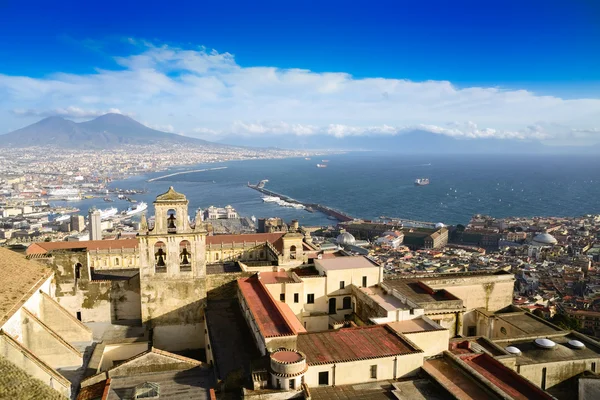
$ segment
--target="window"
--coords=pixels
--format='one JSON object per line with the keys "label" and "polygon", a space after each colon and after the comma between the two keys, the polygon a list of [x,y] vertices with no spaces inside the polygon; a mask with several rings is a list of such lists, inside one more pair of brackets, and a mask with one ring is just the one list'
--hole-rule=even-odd
{"label": "window", "polygon": [[298,293],[294,293],[294,303],[299,303],[299,295]]}
{"label": "window", "polygon": [[344,297],[343,300],[343,309],[351,309],[351,297]]}
{"label": "window", "polygon": [[277,379],[276,381],[277,389],[281,389],[281,383],[280,379]]}
{"label": "window", "polygon": [[289,389],[295,389],[295,381],[294,379],[290,379],[289,382]]}
{"label": "window", "polygon": [[467,336],[476,336],[476,326],[469,326],[467,329]]}
{"label": "window", "polygon": [[134,398],[137,399],[158,398],[160,394],[160,389],[158,383],[146,382],[136,386],[134,390],[135,396]]}
{"label": "window", "polygon": [[329,383],[328,376],[329,378],[329,372],[327,371],[323,371],[325,372],[319,372],[318,377],[318,384],[321,385],[328,385]]}
{"label": "window", "polygon": [[285,293],[281,293],[280,296],[280,301],[285,302]]}
{"label": "window", "polygon": [[507,333],[507,331],[505,327],[501,327],[500,329],[500,333],[502,333],[504,335],[508,334]]}
{"label": "window", "polygon": [[376,379],[377,377],[377,365],[371,365],[370,368],[370,376],[372,379]]}
{"label": "window", "polygon": [[77,311],[76,314],[78,320],[81,321],[82,319],[82,315],[80,311]]}
{"label": "window", "polygon": [[119,264],[119,259],[117,258],[115,258],[115,265],[118,266]]}
{"label": "window", "polygon": [[81,277],[81,267],[82,267],[81,263],[77,263],[75,267],[75,277],[76,279],[80,279]]}
{"label": "window", "polygon": [[345,287],[345,283],[344,281],[340,281],[340,289],[344,289]]}
{"label": "window", "polygon": [[414,310],[415,309],[411,308],[409,313],[411,314],[409,315],[414,315]]}
{"label": "window", "polygon": [[307,304],[314,304],[314,294],[308,294],[307,297]]}
{"label": "window", "polygon": [[591,368],[592,372],[594,372],[595,374],[596,370],[596,362],[592,362],[591,364]]}
{"label": "window", "polygon": [[363,276],[362,279],[362,285],[363,287],[367,287],[367,276]]}

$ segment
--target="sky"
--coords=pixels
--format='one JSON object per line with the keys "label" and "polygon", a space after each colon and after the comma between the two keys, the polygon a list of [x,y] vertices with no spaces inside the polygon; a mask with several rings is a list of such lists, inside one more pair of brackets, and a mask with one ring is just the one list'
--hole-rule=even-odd
{"label": "sky", "polygon": [[178,2],[176,6],[163,2],[45,2],[0,0],[0,133],[6,133],[55,114],[80,122],[108,112],[124,113],[155,129],[213,140],[226,136],[311,135],[354,136],[395,135],[417,130],[464,138],[534,139],[557,145],[600,143],[600,2],[592,0],[384,1],[226,1]]}

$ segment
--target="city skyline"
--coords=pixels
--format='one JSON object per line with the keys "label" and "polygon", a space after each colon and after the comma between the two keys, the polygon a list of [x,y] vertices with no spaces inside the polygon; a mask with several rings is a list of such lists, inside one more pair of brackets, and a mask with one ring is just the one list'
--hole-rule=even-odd
{"label": "city skyline", "polygon": [[[172,11],[150,7],[134,19],[136,9],[124,5],[109,19],[110,3],[103,10],[69,10],[58,7],[43,17],[24,18],[24,10],[15,5],[3,5],[6,14],[14,17],[0,29],[0,37],[7,38],[26,32],[18,41],[2,40],[0,51],[13,55],[0,62],[0,91],[6,94],[0,105],[0,133],[6,133],[55,114],[80,122],[108,112],[124,113],[152,128],[215,141],[230,137],[258,137],[296,135],[303,138],[392,136],[417,131],[462,138],[487,138],[534,140],[556,145],[583,145],[600,142],[600,122],[595,112],[600,103],[597,93],[599,73],[596,67],[598,55],[593,51],[599,31],[592,21],[599,8],[588,2],[544,4],[543,8],[518,9],[516,2],[506,2],[501,8],[465,2],[455,9],[436,1],[428,5],[437,11],[429,14],[426,6],[385,3],[373,8],[343,7],[333,1],[313,13],[316,4],[277,7],[263,2],[250,11],[241,6],[224,21],[224,10],[214,5],[193,8],[176,22]],[[108,29],[97,22],[104,16],[112,23]],[[252,12],[251,20],[240,15]]]}

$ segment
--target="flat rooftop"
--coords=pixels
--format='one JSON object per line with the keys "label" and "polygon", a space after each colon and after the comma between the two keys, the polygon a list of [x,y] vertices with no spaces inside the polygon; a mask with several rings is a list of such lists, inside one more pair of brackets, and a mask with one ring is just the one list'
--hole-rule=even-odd
{"label": "flat rooftop", "polygon": [[[511,340],[495,340],[496,344],[502,347],[513,346],[520,350],[521,354],[516,356],[516,365],[542,364],[570,360],[595,359],[600,358],[600,345],[596,342],[572,334],[549,336],[548,338],[557,344],[553,349],[547,349],[541,348],[534,343],[534,338]],[[567,344],[569,340],[578,340],[585,344],[585,348],[580,349],[576,349]],[[544,339],[544,336],[539,337]]]}
{"label": "flat rooftop", "polygon": [[515,329],[521,331],[523,335],[537,335],[541,336],[554,334],[562,331],[561,329],[538,319],[530,313],[526,312],[520,313],[508,314],[502,314],[498,315],[499,319],[508,323]]}
{"label": "flat rooftop", "polygon": [[388,279],[383,282],[382,285],[391,290],[395,290],[400,294],[408,298],[416,303],[451,302],[456,302],[456,305],[459,303],[462,308],[462,301],[444,289],[433,289],[428,286],[417,279]]}
{"label": "flat rooftop", "polygon": [[263,284],[268,284],[289,283],[294,283],[295,281],[288,272],[282,271],[276,272],[259,272],[260,279]]}
{"label": "flat rooftop", "polygon": [[364,268],[379,268],[379,266],[371,261],[365,257],[361,256],[349,256],[347,257],[339,257],[331,258],[327,259],[315,260],[315,264],[327,271],[332,270],[359,269]]}
{"label": "flat rooftop", "polygon": [[373,286],[371,287],[357,288],[362,292],[378,303],[381,307],[388,311],[393,311],[399,309],[410,309],[410,306],[409,306],[396,297],[385,293],[381,288]]}
{"label": "flat rooftop", "polygon": [[410,320],[399,321],[388,323],[389,326],[397,332],[404,334],[409,333],[432,331],[444,329],[436,326],[421,318],[418,318]]}
{"label": "flat rooftop", "polygon": [[397,355],[402,355],[422,352],[422,350],[412,346],[409,342],[400,337],[394,330],[384,325],[377,325],[364,327],[344,328],[336,330],[298,334],[297,349],[305,354],[309,365],[327,364],[337,362],[343,362],[362,359],[387,357]]}

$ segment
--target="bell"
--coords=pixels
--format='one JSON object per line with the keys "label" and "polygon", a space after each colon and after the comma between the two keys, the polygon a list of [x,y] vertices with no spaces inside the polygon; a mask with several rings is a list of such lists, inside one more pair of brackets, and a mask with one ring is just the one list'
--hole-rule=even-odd
{"label": "bell", "polygon": [[190,264],[188,257],[189,253],[186,248],[184,248],[181,254],[182,256],[182,264]]}
{"label": "bell", "polygon": [[157,261],[156,265],[160,267],[162,267],[166,266],[164,258],[165,254],[162,248],[158,250],[158,251],[155,255],[157,259]]}
{"label": "bell", "polygon": [[168,219],[168,229],[176,229],[175,222],[175,217],[172,213]]}

